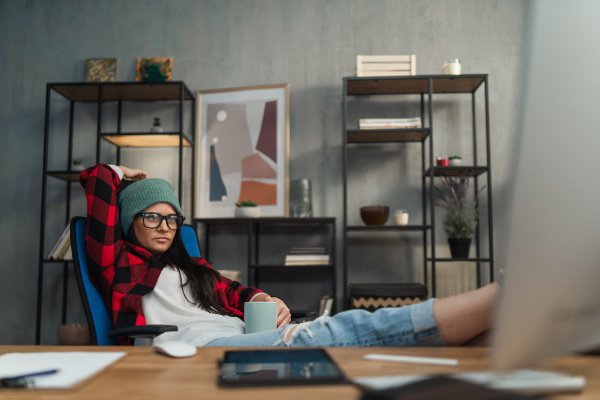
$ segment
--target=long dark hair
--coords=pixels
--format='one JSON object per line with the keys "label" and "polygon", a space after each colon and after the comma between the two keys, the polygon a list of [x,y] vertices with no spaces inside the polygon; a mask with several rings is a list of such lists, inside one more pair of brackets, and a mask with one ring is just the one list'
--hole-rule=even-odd
{"label": "long dark hair", "polygon": [[[198,306],[211,313],[225,315],[231,315],[224,310],[218,302],[215,293],[214,288],[215,282],[221,282],[221,276],[219,272],[211,268],[194,262],[189,255],[184,245],[180,230],[177,230],[175,234],[174,239],[170,247],[160,258],[166,265],[174,268],[185,275],[187,280],[183,286],[189,286],[193,297],[193,301],[186,298],[189,302]],[[142,247],[135,234],[132,227],[128,234],[128,241],[133,244]]]}

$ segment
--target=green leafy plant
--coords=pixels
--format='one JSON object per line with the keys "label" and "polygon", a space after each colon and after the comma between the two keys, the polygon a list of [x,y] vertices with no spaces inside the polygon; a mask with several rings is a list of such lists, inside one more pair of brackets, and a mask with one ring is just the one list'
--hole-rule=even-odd
{"label": "green leafy plant", "polygon": [[481,191],[485,189],[484,185],[475,196],[474,202],[470,205],[467,198],[469,182],[470,180],[468,176],[461,176],[459,177],[441,177],[443,184],[443,188],[435,187],[437,195],[436,205],[443,207],[446,211],[446,215],[443,223],[445,232],[448,238],[471,238],[476,229],[478,222],[478,213],[480,209],[479,198]]}
{"label": "green leafy plant", "polygon": [[82,164],[83,160],[82,158],[79,158],[75,159],[72,161],[74,165],[78,165]]}
{"label": "green leafy plant", "polygon": [[236,203],[236,206],[239,207],[257,207],[258,205],[257,203],[250,201],[247,200],[243,201],[239,202],[241,203]]}
{"label": "green leafy plant", "polygon": [[154,121],[153,126],[161,126],[161,123],[160,118],[154,118]]}
{"label": "green leafy plant", "polygon": [[462,157],[457,155],[453,155],[448,158],[450,159],[462,159]]}

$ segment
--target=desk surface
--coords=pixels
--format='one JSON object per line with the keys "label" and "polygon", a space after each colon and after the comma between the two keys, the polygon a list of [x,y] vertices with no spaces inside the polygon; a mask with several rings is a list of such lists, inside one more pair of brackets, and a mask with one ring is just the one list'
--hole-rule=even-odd
{"label": "desk surface", "polygon": [[[126,351],[127,355],[108,368],[75,389],[67,391],[28,391],[4,390],[0,395],[1,399],[94,399],[98,398],[123,399],[196,399],[200,398],[219,399],[231,399],[243,389],[245,398],[278,399],[276,398],[311,400],[360,399],[360,390],[352,385],[309,386],[261,388],[225,389],[217,387],[217,361],[228,348],[200,348],[195,357],[179,359],[169,358],[155,353],[151,347],[129,347],[47,346],[0,346],[0,354],[16,352],[69,351]],[[327,350],[349,377],[403,374],[444,374],[485,370],[489,368],[487,348],[477,347],[455,348],[328,348]],[[572,356],[558,359],[539,365],[537,369],[569,373],[586,377],[587,384],[583,393],[569,395],[565,394],[552,396],[551,399],[600,399],[600,356]],[[452,367],[364,360],[362,356],[368,353],[374,353],[452,358],[459,359],[459,365]]]}

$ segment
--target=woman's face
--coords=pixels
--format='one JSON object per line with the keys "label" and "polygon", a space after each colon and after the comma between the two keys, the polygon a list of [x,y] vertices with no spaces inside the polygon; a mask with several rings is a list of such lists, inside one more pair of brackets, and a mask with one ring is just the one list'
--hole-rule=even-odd
{"label": "woman's face", "polygon": [[[149,251],[154,255],[160,255],[169,249],[173,241],[176,231],[169,228],[165,220],[161,220],[160,225],[156,228],[146,228],[142,216],[138,216],[134,218],[132,225],[136,236],[142,247]],[[176,214],[175,210],[169,203],[158,203],[143,210],[142,213],[157,213],[165,216],[171,214]]]}

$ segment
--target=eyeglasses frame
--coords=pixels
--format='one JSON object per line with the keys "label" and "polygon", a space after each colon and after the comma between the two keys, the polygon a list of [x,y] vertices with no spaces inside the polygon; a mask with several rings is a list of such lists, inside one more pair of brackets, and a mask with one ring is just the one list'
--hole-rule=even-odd
{"label": "eyeglasses frame", "polygon": [[[141,213],[135,214],[135,217],[141,216],[142,218],[143,224],[145,228],[150,229],[155,229],[159,228],[162,224],[163,220],[164,220],[166,225],[170,230],[174,230],[176,231],[181,229],[186,218],[183,216],[177,214],[173,214],[163,215],[159,213],[153,212],[150,212],[146,213]],[[150,227],[146,226],[145,219],[145,215],[149,215],[150,214],[154,214],[160,217],[161,219],[158,225],[154,227]],[[167,220],[167,218],[171,216],[181,217],[181,226],[175,229],[171,228]]]}

